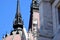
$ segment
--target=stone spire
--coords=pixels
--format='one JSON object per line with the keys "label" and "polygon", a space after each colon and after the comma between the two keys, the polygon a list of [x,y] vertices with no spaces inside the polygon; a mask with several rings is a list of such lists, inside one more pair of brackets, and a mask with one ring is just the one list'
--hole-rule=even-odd
{"label": "stone spire", "polygon": [[21,28],[23,28],[23,24],[22,19],[20,12],[20,4],[19,0],[17,0],[17,6],[16,13],[14,21],[13,26],[14,29]]}

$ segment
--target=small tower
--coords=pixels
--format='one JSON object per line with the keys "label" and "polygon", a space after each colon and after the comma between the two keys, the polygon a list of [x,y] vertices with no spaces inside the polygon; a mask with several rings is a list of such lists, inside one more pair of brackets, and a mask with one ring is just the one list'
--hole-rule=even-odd
{"label": "small tower", "polygon": [[[33,20],[37,19],[35,20],[39,21],[40,17],[39,8],[39,4],[38,6],[37,0],[32,0],[32,2],[30,8],[31,8],[30,13],[30,17],[29,26],[28,30],[33,29],[32,28]],[[41,23],[37,23],[39,24]],[[36,16],[36,14],[37,14],[37,15]],[[37,16],[38,16],[38,17],[37,18]],[[39,25],[39,26],[40,26],[41,25]],[[31,31],[32,31],[33,30],[31,30]]]}
{"label": "small tower", "polygon": [[[13,25],[14,31],[13,29],[13,33],[15,30],[16,34],[20,34],[22,38],[23,27],[23,23],[20,11],[20,2],[21,1],[17,0],[17,6],[16,13]],[[17,31],[17,32],[16,33],[16,31]]]}
{"label": "small tower", "polygon": [[21,15],[20,10],[19,0],[17,0],[17,6],[16,13],[13,25],[13,28],[16,29],[20,28],[23,29],[23,23]]}
{"label": "small tower", "polygon": [[40,19],[39,6],[37,0],[32,0],[31,8],[30,13],[30,18],[29,25],[28,32],[31,32],[33,37],[33,40],[38,40],[37,36],[38,38],[38,35],[37,35],[40,29]]}
{"label": "small tower", "polygon": [[17,6],[15,18],[13,24],[13,28],[14,28],[9,35],[7,33],[3,39],[4,40],[21,40],[26,38],[21,37],[25,35],[24,33],[23,35],[23,23],[20,11],[20,4],[19,0],[17,0]]}
{"label": "small tower", "polygon": [[26,37],[27,33],[24,27],[23,28],[23,23],[20,11],[20,2],[21,1],[17,0],[17,6],[15,18],[13,23],[13,27],[14,29],[9,33],[11,34],[6,34],[3,38],[3,40],[26,40],[27,39],[27,35]]}

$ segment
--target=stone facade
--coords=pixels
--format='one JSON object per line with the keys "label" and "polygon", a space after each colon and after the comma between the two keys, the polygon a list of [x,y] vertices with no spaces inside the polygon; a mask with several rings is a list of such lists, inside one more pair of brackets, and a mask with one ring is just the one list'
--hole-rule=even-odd
{"label": "stone facade", "polygon": [[[50,2],[50,0],[41,0],[39,6],[40,15],[40,19],[41,23],[40,21],[41,25],[40,23],[41,29],[40,30],[40,34],[42,37],[46,37],[47,38],[43,40],[50,40],[51,37],[52,39],[53,35],[53,23],[52,19],[53,21],[52,16],[52,6]],[[40,39],[41,39],[41,38],[40,37]],[[48,39],[48,38],[49,38],[50,39]]]}
{"label": "stone facade", "polygon": [[[40,24],[41,22],[40,27],[41,27],[40,30],[40,40],[60,40],[58,34],[59,36],[59,28],[60,30],[59,24],[59,20],[60,22],[59,17],[60,19],[59,14],[60,12],[58,12],[60,9],[60,0],[40,0],[39,2],[39,6],[40,18]],[[58,9],[59,9],[59,10],[58,11]]]}
{"label": "stone facade", "polygon": [[[39,38],[38,35],[39,37],[40,25],[40,20],[39,22],[40,18],[39,12],[33,12],[33,17],[32,26],[32,30],[33,31],[29,30],[28,35],[29,35],[29,39],[33,40],[37,40]],[[30,36],[31,36],[31,37],[30,38]]]}
{"label": "stone facade", "polygon": [[[3,40],[60,40],[60,0],[32,0],[31,11],[30,12],[31,14],[30,14],[30,23],[29,23],[29,29],[28,29],[28,32],[27,33],[24,27],[22,27],[22,25],[20,24],[20,21],[18,21],[17,25],[19,23],[19,26],[20,28],[17,29],[17,30],[13,30],[10,35],[7,34],[3,37]],[[21,19],[21,17],[19,17],[19,15],[18,14],[19,13],[19,9],[17,9],[18,10],[18,13],[17,13],[18,17],[16,17],[16,19],[18,18],[18,20],[20,20]],[[16,29],[17,27],[16,25],[14,25],[14,29]],[[18,7],[18,6],[17,6]],[[20,18],[20,19],[19,18]],[[16,20],[15,20],[16,21]],[[22,22],[22,21],[21,22]],[[15,23],[16,24],[16,23]],[[15,26],[16,26],[16,27]]]}
{"label": "stone facade", "polygon": [[28,33],[29,37],[28,35],[29,38],[27,39],[32,40],[39,40],[40,28],[40,19],[39,6],[37,0],[32,0],[32,2],[30,14],[31,16],[30,17],[30,21],[29,26]]}
{"label": "stone facade", "polygon": [[[40,21],[39,19],[40,24],[39,22],[40,26],[39,24],[40,28],[39,26],[40,32],[38,37],[40,38],[36,39],[36,40],[40,39],[38,40],[60,40],[60,31],[59,33],[60,29],[60,0],[38,0],[39,5],[38,3],[39,7],[39,8],[38,12],[36,10],[34,11],[33,9],[33,21],[36,17],[37,19],[37,14],[38,14],[39,11],[40,16]],[[32,30],[33,28],[35,26],[32,26]],[[36,22],[32,21],[33,23],[32,24]],[[32,31],[34,32],[33,29]],[[35,36],[31,36],[33,37]],[[34,13],[35,13],[35,14],[34,15]],[[36,29],[37,29],[37,28],[36,27]],[[36,32],[36,34],[37,34],[37,33]],[[34,39],[35,38],[33,38],[33,39]],[[38,18],[39,18],[39,17],[38,17]]]}
{"label": "stone facade", "polygon": [[59,38],[60,34],[60,31],[59,33],[60,27],[60,16],[59,18],[60,10],[60,0],[55,0],[53,4],[52,3],[52,7],[53,19],[53,28],[54,36],[55,36],[53,40],[60,40],[60,36]]}

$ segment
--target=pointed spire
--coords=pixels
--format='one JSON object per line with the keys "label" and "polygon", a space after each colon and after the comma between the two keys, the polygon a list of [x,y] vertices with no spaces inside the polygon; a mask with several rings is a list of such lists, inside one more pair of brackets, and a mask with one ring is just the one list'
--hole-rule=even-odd
{"label": "pointed spire", "polygon": [[20,12],[20,2],[21,1],[17,0],[17,6],[16,13],[14,21],[13,28],[16,29],[20,27],[21,28],[23,28],[23,24],[22,19]]}
{"label": "pointed spire", "polygon": [[19,0],[17,0],[17,10],[16,11],[18,15],[20,12],[20,6],[19,2],[20,4]]}

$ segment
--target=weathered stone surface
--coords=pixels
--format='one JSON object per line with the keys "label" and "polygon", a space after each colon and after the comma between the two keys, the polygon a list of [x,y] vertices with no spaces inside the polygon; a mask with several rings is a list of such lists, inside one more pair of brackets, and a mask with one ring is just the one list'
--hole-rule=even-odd
{"label": "weathered stone surface", "polygon": [[54,36],[53,35],[53,22],[52,17],[52,13],[51,9],[52,11],[51,4],[50,2],[45,2],[47,1],[51,1],[49,0],[43,0],[43,3],[42,1],[39,7],[40,13],[40,17],[41,27],[40,34],[43,35],[50,37]]}

